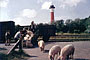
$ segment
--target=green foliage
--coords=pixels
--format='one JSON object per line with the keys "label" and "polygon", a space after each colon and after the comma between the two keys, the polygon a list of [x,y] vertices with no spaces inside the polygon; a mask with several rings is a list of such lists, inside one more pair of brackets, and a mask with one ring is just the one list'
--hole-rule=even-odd
{"label": "green foliage", "polygon": [[64,30],[62,30],[64,26],[64,20],[59,20],[55,22],[54,23],[55,27],[56,25],[56,31],[58,32],[62,32]]}
{"label": "green foliage", "polygon": [[64,20],[59,20],[53,23],[56,27],[56,31],[58,32],[71,33],[82,33],[86,31],[84,30],[90,30],[90,28],[87,26],[90,26],[90,15],[89,17],[84,19],[76,18],[75,20],[69,19],[68,18],[64,24]]}
{"label": "green foliage", "polygon": [[5,60],[9,59],[8,58],[8,56],[6,54],[0,53],[0,59]]}

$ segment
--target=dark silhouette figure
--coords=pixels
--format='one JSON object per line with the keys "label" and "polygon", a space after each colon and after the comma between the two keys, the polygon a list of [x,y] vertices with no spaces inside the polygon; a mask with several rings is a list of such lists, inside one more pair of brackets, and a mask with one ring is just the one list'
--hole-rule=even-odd
{"label": "dark silhouette figure", "polygon": [[6,42],[5,40],[5,46],[9,46],[10,44],[11,37],[10,30],[9,30],[8,31],[7,30],[5,34],[5,38]]}
{"label": "dark silhouette figure", "polygon": [[30,27],[30,29],[34,34],[36,30],[36,23],[35,25],[34,21],[32,21]]}

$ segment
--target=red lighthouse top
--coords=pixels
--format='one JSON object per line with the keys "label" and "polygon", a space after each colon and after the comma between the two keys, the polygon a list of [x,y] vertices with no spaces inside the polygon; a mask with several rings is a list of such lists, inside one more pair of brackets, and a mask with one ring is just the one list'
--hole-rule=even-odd
{"label": "red lighthouse top", "polygon": [[54,9],[55,8],[54,5],[52,5],[48,8],[50,9],[53,8]]}
{"label": "red lighthouse top", "polygon": [[54,21],[54,9],[55,9],[54,5],[52,5],[48,8],[50,9],[51,19],[51,25]]}

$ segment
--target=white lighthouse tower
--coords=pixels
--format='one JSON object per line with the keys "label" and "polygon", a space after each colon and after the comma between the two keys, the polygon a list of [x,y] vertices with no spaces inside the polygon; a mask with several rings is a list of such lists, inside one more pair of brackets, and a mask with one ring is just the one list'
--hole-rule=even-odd
{"label": "white lighthouse tower", "polygon": [[51,25],[54,21],[54,9],[55,9],[54,5],[51,5],[49,9],[50,9],[51,21]]}

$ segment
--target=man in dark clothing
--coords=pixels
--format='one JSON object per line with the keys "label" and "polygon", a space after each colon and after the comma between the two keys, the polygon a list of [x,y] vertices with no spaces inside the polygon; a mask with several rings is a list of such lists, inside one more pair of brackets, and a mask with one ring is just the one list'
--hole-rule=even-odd
{"label": "man in dark clothing", "polygon": [[9,46],[10,44],[11,35],[9,29],[5,34],[5,40],[6,38],[5,45],[5,46]]}
{"label": "man in dark clothing", "polygon": [[36,28],[37,28],[35,23],[33,22],[35,21],[32,21],[30,27],[30,31],[32,31],[34,35],[31,40],[31,43],[35,46],[39,45],[38,44],[37,38],[38,38],[37,34],[36,33]]}
{"label": "man in dark clothing", "polygon": [[36,23],[35,25],[34,21],[32,21],[30,27],[30,29],[34,34],[36,30]]}

